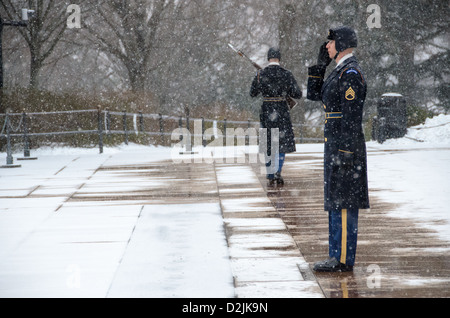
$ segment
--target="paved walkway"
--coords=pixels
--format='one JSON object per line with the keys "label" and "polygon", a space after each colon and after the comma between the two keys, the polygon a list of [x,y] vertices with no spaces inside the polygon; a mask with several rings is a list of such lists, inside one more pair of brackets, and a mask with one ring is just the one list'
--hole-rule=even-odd
{"label": "paved walkway", "polygon": [[57,160],[45,158],[22,163],[24,168],[3,170],[0,185],[0,241],[0,297],[226,297],[256,297],[260,298],[283,297],[324,297],[316,281],[304,278],[310,276],[308,266],[252,167],[248,164],[210,163],[175,163],[170,160],[158,160],[143,153],[120,153],[87,156],[77,155],[62,156]]}
{"label": "paved walkway", "polygon": [[[449,242],[438,239],[433,231],[419,227],[406,219],[387,216],[387,212],[394,210],[395,205],[380,201],[377,197],[375,189],[370,189],[371,209],[360,212],[357,257],[357,263],[352,273],[315,273],[314,278],[318,283],[325,297],[347,298],[358,297],[381,297],[385,298],[406,297],[450,297],[450,267]],[[291,154],[284,169],[287,181],[285,187],[280,189],[265,189],[267,193],[293,238],[307,263],[311,264],[325,258],[328,252],[328,215],[323,211],[323,178],[321,153],[312,153],[308,154]]]}
{"label": "paved walkway", "polygon": [[[322,210],[322,168],[321,153],[290,154],[285,166],[286,185],[279,189],[268,189],[258,166],[245,163],[184,163],[132,157],[128,154],[67,158],[51,168],[41,159],[35,162],[37,170],[30,184],[13,183],[20,178],[20,170],[3,175],[0,191],[2,219],[18,226],[0,227],[1,255],[0,275],[0,297],[254,297],[258,298],[287,297],[450,297],[450,256],[439,251],[448,249],[448,243],[439,241],[426,230],[418,228],[404,219],[388,218],[384,212],[392,206],[373,198],[370,213],[361,213],[357,264],[353,273],[329,274],[312,274],[309,265],[327,256],[327,215]],[[204,253],[201,231],[221,232],[225,226],[226,245],[215,242],[224,255],[230,255],[225,264]],[[160,246],[158,255],[144,255],[154,235],[161,241],[170,236],[163,228],[177,229],[171,236],[175,243]],[[172,266],[159,281],[146,281],[144,275],[167,265]],[[176,260],[176,251],[191,248],[189,267],[183,266],[185,260]],[[68,284],[77,286],[77,270],[83,269],[83,289],[67,288]],[[192,217],[213,227],[187,228]],[[173,222],[167,225],[161,215],[169,211],[174,217]],[[191,293],[178,295],[176,289],[193,285]],[[232,282],[216,281],[214,275],[232,276]],[[75,267],[58,267],[62,261]],[[223,291],[212,296],[207,290]],[[193,209],[189,215],[185,214],[187,205]],[[79,225],[80,212],[83,216],[83,223]],[[227,270],[227,264],[231,265],[231,275]],[[204,277],[200,284],[197,277]],[[217,213],[205,213],[216,209]]]}

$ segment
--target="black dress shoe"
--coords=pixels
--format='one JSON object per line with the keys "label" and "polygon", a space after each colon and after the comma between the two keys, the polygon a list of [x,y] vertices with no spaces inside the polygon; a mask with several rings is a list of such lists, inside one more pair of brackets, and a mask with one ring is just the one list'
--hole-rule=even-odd
{"label": "black dress shoe", "polygon": [[313,270],[319,272],[344,272],[353,271],[353,266],[350,266],[339,262],[336,258],[332,257],[324,261],[321,261],[314,264]]}
{"label": "black dress shoe", "polygon": [[275,176],[275,178],[277,185],[284,185],[284,181],[283,178],[282,178],[280,173],[276,173]]}

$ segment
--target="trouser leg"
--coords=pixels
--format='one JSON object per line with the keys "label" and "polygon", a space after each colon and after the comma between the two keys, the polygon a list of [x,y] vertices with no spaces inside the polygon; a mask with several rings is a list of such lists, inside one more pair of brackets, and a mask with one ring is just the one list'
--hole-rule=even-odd
{"label": "trouser leg", "polygon": [[358,219],[359,209],[344,209],[340,210],[329,211],[329,256],[335,258],[342,263],[350,266],[354,265],[356,253],[358,226]]}
{"label": "trouser leg", "polygon": [[272,166],[272,160],[271,162],[270,157],[267,156],[266,159],[266,169],[267,173],[266,174],[266,178],[270,180],[273,179],[274,179],[274,172]]}
{"label": "trouser leg", "polygon": [[279,157],[278,159],[279,161],[278,174],[281,174],[282,168],[284,164],[285,158],[285,153],[279,153]]}
{"label": "trouser leg", "polygon": [[[284,164],[285,158],[285,153],[277,153],[275,156],[275,160],[279,161],[278,162],[278,167],[276,171],[277,175],[281,175],[282,168]],[[268,157],[267,155],[266,160],[267,179],[274,179],[275,177],[274,168],[273,170],[272,162],[269,156]]]}

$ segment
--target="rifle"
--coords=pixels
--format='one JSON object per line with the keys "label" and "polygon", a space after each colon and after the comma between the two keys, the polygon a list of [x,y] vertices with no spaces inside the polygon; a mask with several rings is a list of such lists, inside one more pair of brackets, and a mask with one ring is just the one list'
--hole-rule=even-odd
{"label": "rifle", "polygon": [[[240,56],[245,58],[252,63],[252,64],[257,70],[261,70],[263,68],[258,64],[256,63],[247,56],[242,51],[237,49],[232,45],[229,43],[228,42],[228,46]],[[293,109],[298,104],[292,97],[288,96],[286,96],[286,100],[288,105],[290,109]]]}

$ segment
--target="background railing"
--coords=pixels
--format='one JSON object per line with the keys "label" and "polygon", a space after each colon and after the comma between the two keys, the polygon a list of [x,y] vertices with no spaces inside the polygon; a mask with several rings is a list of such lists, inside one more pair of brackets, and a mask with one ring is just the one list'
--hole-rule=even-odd
{"label": "background railing", "polygon": [[[222,119],[191,118],[187,116],[170,116],[159,114],[152,114],[121,112],[97,109],[46,112],[14,113],[0,114],[0,139],[7,138],[7,152],[10,153],[12,144],[23,143],[24,151],[24,157],[30,157],[30,144],[37,147],[42,144],[55,142],[78,146],[98,146],[101,154],[104,143],[115,144],[123,142],[127,144],[131,140],[137,143],[160,145],[171,145],[171,136],[175,129],[180,128],[188,129],[192,138],[201,137],[204,146],[206,145],[205,130],[212,127],[216,134],[226,137],[227,128],[259,128],[259,122],[249,120],[245,121],[237,121]],[[297,142],[301,143],[308,142],[319,142],[324,139],[320,137],[309,137],[304,130],[314,130],[316,135],[322,134],[323,128],[318,126],[302,124],[293,124]],[[198,129],[193,130],[195,121],[201,121],[201,134],[196,133]],[[77,139],[72,137],[78,135]]]}

